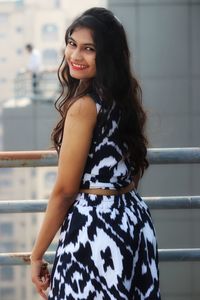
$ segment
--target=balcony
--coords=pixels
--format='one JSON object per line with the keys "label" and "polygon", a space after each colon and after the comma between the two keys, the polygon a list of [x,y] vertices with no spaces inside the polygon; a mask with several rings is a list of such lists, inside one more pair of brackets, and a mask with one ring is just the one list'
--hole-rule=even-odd
{"label": "balcony", "polygon": [[55,101],[55,100],[58,96],[60,92],[60,87],[57,75],[57,70],[53,69],[45,69],[45,70],[39,73],[36,78],[32,78],[32,74],[29,72],[19,72],[16,77],[15,80],[14,85],[14,89],[15,101],[18,101],[18,99],[22,99],[27,98],[34,100],[51,101]]}

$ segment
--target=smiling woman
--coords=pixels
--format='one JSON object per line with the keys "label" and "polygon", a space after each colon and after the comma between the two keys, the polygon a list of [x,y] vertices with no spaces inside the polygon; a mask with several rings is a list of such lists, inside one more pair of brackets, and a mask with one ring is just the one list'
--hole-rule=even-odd
{"label": "smiling woman", "polygon": [[[38,292],[44,299],[56,300],[160,300],[157,243],[149,209],[137,192],[137,184],[144,171],[148,167],[147,154],[147,142],[144,132],[146,117],[141,100],[141,89],[136,79],[131,72],[129,57],[129,50],[125,32],[121,23],[110,11],[103,8],[91,8],[78,17],[66,31],[65,39],[66,43],[65,54],[58,73],[63,90],[55,105],[61,116],[60,120],[52,132],[52,139],[59,156],[57,177],[49,201],[42,226],[31,255],[32,275],[32,280]],[[43,256],[60,226],[61,230],[60,238],[51,275],[46,266]],[[48,299],[45,291],[50,285]]]}
{"label": "smiling woman", "polygon": [[96,64],[95,60],[96,56],[95,47],[93,39],[91,30],[87,28],[78,28],[68,37],[67,44],[65,52],[65,57],[68,64],[69,68],[70,75],[74,78],[81,80],[90,79],[96,76]]}

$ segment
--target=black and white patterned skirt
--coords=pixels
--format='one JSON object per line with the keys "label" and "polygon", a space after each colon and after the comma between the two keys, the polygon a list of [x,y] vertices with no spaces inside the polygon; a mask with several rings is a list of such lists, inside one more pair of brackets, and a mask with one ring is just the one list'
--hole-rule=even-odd
{"label": "black and white patterned skirt", "polygon": [[77,198],[67,215],[62,227],[58,246],[53,267],[51,281],[51,287],[48,300],[132,300],[160,300],[157,244],[154,229],[149,211],[147,206],[136,192],[133,191],[122,195],[114,196],[101,196],[79,193]]}

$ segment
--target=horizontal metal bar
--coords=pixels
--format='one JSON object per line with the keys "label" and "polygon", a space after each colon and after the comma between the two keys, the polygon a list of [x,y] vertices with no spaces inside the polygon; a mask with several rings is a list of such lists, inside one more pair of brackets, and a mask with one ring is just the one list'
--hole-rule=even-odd
{"label": "horizontal metal bar", "polygon": [[48,150],[46,151],[15,151],[0,152],[0,168],[13,167],[33,167],[52,166],[56,166],[57,164],[57,155],[56,151]]}
{"label": "horizontal metal bar", "polygon": [[200,207],[200,196],[165,196],[161,197],[143,197],[144,201],[146,202],[150,209],[199,209]]}
{"label": "horizontal metal bar", "polygon": [[11,200],[7,201],[3,200],[4,201],[0,201],[0,214],[9,213],[25,213],[40,212],[44,212],[46,208],[48,200]]}
{"label": "horizontal metal bar", "polygon": [[[179,196],[173,197],[169,196],[171,197],[143,197],[143,200],[146,202],[150,209],[199,209],[200,207],[200,196]],[[48,200],[47,200],[41,199],[43,200],[16,200],[4,201],[0,201],[0,214],[9,213],[27,213],[40,212],[44,212],[46,208]]]}
{"label": "horizontal metal bar", "polygon": [[26,265],[30,264],[30,252],[26,252],[28,253],[22,252],[24,253],[0,253],[0,265]]}
{"label": "horizontal metal bar", "polygon": [[[0,168],[11,167],[28,167],[51,166],[57,166],[57,155],[56,151],[50,150],[48,151],[20,151],[12,152],[14,151],[4,152],[0,152]],[[148,157],[150,164],[187,164],[200,163],[200,146],[195,148],[152,148],[148,149]]]}
{"label": "horizontal metal bar", "polygon": [[[200,248],[191,248],[187,249],[160,249],[158,250],[159,256],[159,260],[162,262],[171,262],[196,261],[200,261]],[[0,253],[0,265],[29,265],[30,263],[30,252],[25,252],[21,253]],[[56,252],[46,252],[44,259],[50,264],[52,264],[54,259],[55,253]]]}
{"label": "horizontal metal bar", "polygon": [[193,164],[200,163],[200,147],[195,147],[191,148],[154,148],[148,149],[148,157],[151,164]]}
{"label": "horizontal metal bar", "polygon": [[159,254],[159,260],[162,262],[183,262],[189,261],[191,262],[200,261],[200,248],[191,248],[187,249],[182,248],[184,249],[160,249],[158,250]]}

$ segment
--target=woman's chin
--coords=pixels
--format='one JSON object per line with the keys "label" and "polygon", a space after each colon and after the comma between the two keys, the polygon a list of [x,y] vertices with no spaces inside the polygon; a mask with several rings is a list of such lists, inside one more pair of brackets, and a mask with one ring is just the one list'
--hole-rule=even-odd
{"label": "woman's chin", "polygon": [[75,79],[80,80],[84,80],[85,78],[86,77],[82,76],[79,74],[70,73],[70,76]]}

